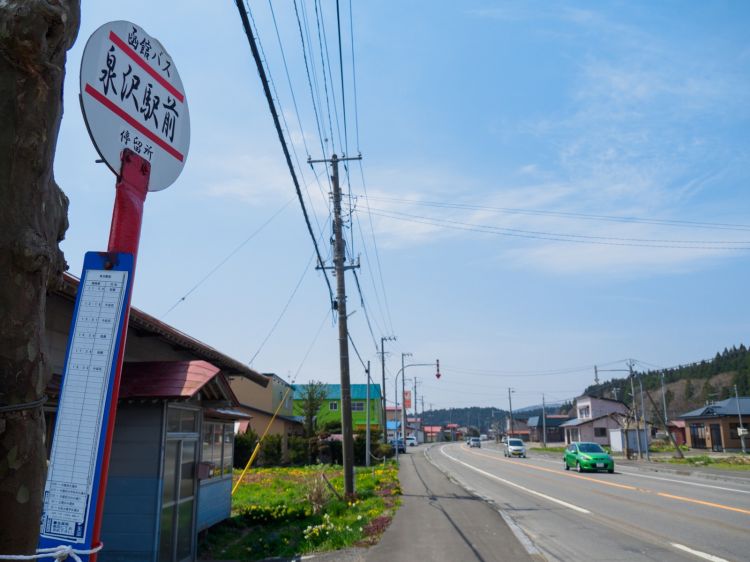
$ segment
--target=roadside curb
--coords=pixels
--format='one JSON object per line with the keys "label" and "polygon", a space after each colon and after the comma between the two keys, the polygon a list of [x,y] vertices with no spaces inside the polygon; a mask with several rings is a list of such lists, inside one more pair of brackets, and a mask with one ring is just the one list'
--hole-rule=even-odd
{"label": "roadside curb", "polygon": [[430,453],[439,444],[435,444],[424,450],[424,455],[428,462],[453,483],[463,489],[468,493],[486,503],[496,510],[513,534],[529,555],[540,560],[547,560],[542,551],[516,522],[509,513],[505,510],[494,500],[480,493],[476,490],[459,480],[442,468],[434,461]]}

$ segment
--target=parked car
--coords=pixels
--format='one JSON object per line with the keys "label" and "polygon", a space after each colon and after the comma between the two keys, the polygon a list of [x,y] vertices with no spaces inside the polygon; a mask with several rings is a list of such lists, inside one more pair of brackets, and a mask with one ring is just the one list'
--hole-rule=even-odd
{"label": "parked car", "polygon": [[578,472],[582,472],[586,470],[606,470],[610,473],[614,473],[614,461],[610,455],[597,443],[585,442],[573,442],[566,448],[563,459],[565,471],[575,467]]}
{"label": "parked car", "polygon": [[393,447],[393,449],[399,453],[406,453],[406,447],[403,438],[399,438],[397,439],[392,440],[388,443]]}
{"label": "parked car", "polygon": [[481,443],[480,438],[476,437],[473,437],[469,439],[469,447],[474,448],[481,448]]}
{"label": "parked car", "polygon": [[418,442],[416,437],[414,436],[408,436],[406,439],[406,444],[409,446],[414,446],[418,445]]}
{"label": "parked car", "polygon": [[526,458],[526,448],[524,442],[520,439],[515,438],[511,438],[507,440],[504,446],[504,455],[507,457],[519,457]]}

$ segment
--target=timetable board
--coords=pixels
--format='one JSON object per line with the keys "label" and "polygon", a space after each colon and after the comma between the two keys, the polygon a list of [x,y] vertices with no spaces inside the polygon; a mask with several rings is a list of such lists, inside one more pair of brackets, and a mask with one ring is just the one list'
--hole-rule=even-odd
{"label": "timetable board", "polygon": [[131,254],[87,252],[77,294],[68,342],[55,428],[45,489],[40,534],[40,547],[49,547],[61,544],[71,544],[83,549],[91,547],[91,537],[99,490],[103,451],[111,409],[111,401],[122,333],[125,327],[133,274],[133,258]]}

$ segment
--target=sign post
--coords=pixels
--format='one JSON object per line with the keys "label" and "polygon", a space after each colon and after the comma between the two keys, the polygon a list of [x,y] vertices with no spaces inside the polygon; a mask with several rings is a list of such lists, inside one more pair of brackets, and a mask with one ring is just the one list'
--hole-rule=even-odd
{"label": "sign post", "polygon": [[148,191],[162,190],[172,184],[182,171],[189,147],[189,113],[182,83],[172,60],[160,43],[135,24],[123,21],[104,24],[90,38],[84,50],[81,68],[81,105],[89,134],[102,159],[117,176],[116,193],[107,252],[86,252],[69,335],[49,468],[45,488],[39,547],[47,549],[63,546],[73,547],[83,561],[95,561],[100,542],[105,494],[136,262],[145,200]]}

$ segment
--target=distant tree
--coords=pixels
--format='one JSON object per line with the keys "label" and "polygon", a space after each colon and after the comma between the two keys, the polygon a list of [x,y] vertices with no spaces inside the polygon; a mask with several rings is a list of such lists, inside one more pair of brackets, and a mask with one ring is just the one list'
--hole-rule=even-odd
{"label": "distant tree", "polygon": [[311,381],[307,384],[301,386],[301,396],[302,408],[304,419],[304,425],[305,437],[312,438],[315,434],[316,417],[326,397],[326,388],[325,384],[319,381]]}
{"label": "distant tree", "polygon": [[686,400],[691,400],[694,396],[695,392],[694,387],[692,381],[692,379],[687,379],[687,380],[684,391],[684,395]]}
{"label": "distant tree", "polygon": [[705,402],[711,401],[717,397],[716,388],[711,384],[709,379],[706,379],[702,387],[701,392],[701,400]]}
{"label": "distant tree", "polygon": [[46,471],[45,426],[42,403],[50,372],[45,335],[46,292],[60,283],[66,266],[59,244],[68,226],[67,215],[68,199],[54,180],[53,162],[63,108],[62,95],[67,52],[77,37],[80,19],[80,3],[76,0],[0,0],[0,272],[0,405],[5,407],[0,413],[0,513],[3,521],[0,525],[0,553],[17,555],[34,553],[37,545]]}

